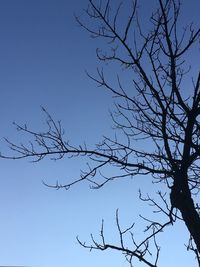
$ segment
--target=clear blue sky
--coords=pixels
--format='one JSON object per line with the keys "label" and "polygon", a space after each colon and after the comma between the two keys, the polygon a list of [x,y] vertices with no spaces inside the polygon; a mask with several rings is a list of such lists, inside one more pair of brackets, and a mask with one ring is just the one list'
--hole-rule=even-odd
{"label": "clear blue sky", "polygon": [[[12,127],[12,122],[25,123],[34,128],[40,129],[44,127],[44,117],[40,109],[41,105],[47,108],[50,113],[57,119],[61,119],[68,138],[77,144],[85,141],[90,144],[94,144],[98,142],[103,134],[109,134],[111,129],[111,121],[108,115],[108,110],[112,108],[112,97],[102,89],[96,88],[95,84],[86,77],[84,70],[93,72],[98,64],[95,57],[95,49],[98,42],[90,40],[87,34],[78,27],[72,13],[82,13],[82,8],[87,7],[87,0],[0,0],[0,111],[1,117],[0,130],[0,149],[7,150],[2,140],[4,136],[19,142],[21,138]],[[122,221],[125,225],[136,220],[136,236],[140,236],[141,229],[138,214],[150,214],[150,207],[143,207],[137,199],[139,186],[145,191],[151,187],[150,179],[138,177],[136,181],[130,180],[113,183],[100,190],[89,190],[88,185],[82,183],[68,191],[56,191],[48,189],[42,185],[42,180],[52,183],[58,179],[62,180],[79,175],[79,169],[82,165],[82,161],[64,160],[56,163],[48,160],[35,164],[30,164],[27,160],[17,161],[8,161],[0,160],[0,265],[16,265],[44,267],[84,266],[91,267],[108,267],[115,266],[122,267],[126,266],[125,259],[120,255],[114,252],[89,252],[78,245],[75,238],[78,234],[82,240],[89,241],[90,233],[98,235],[102,218],[104,218],[108,236],[112,240],[117,239],[114,221],[116,208],[119,208]],[[187,241],[183,225],[178,225],[164,234],[161,243],[163,247],[160,267],[177,266],[187,267],[192,265],[193,254],[190,258],[182,243]],[[186,2],[185,15],[185,20],[192,17],[196,20],[200,7],[200,3],[196,0]],[[150,0],[145,7],[144,13],[151,7]],[[197,66],[197,60],[194,56],[194,62]],[[136,267],[143,266],[137,263]]]}

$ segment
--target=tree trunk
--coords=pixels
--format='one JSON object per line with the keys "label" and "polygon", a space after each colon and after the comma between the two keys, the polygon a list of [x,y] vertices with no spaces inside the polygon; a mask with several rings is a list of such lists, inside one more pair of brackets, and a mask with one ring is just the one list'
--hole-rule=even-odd
{"label": "tree trunk", "polygon": [[185,187],[183,184],[184,183],[177,180],[175,180],[174,184],[171,190],[171,196],[170,194],[171,200],[171,205],[176,208],[180,211],[183,219],[189,232],[193,238],[199,252],[200,252],[200,217],[195,207],[191,194],[188,184],[189,183],[185,183]]}

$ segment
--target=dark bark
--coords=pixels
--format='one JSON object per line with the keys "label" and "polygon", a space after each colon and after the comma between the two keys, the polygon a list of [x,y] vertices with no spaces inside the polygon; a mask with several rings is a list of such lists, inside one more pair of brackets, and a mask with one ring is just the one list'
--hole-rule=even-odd
{"label": "dark bark", "polygon": [[181,173],[179,173],[179,177],[175,175],[175,180],[171,190],[171,196],[170,194],[171,199],[171,203],[172,207],[177,208],[181,213],[184,222],[189,232],[193,238],[199,252],[200,252],[200,218],[197,210],[194,203],[187,181],[187,177],[181,176]]}

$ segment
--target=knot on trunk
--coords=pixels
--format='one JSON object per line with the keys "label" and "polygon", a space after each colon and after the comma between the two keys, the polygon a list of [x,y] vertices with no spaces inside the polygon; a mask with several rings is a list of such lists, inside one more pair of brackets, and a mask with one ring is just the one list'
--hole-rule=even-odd
{"label": "knot on trunk", "polygon": [[180,209],[183,205],[184,201],[184,195],[183,191],[179,185],[176,185],[174,184],[171,189],[170,198],[171,203],[172,207]]}

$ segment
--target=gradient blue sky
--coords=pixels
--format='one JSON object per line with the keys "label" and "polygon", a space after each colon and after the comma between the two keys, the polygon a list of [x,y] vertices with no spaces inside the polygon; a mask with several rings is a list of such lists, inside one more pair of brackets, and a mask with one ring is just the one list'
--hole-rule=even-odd
{"label": "gradient blue sky", "polygon": [[[94,71],[97,65],[95,55],[96,41],[91,41],[86,33],[77,26],[73,16],[74,12],[81,13],[83,8],[87,6],[87,0],[0,0],[0,99],[1,129],[0,134],[1,140],[4,136],[16,141],[20,141],[22,137],[18,135],[12,126],[12,122],[26,123],[37,129],[42,129],[44,125],[44,117],[40,109],[41,105],[47,108],[54,117],[62,120],[67,136],[72,142],[79,143],[85,141],[90,144],[98,142],[103,134],[109,134],[111,129],[111,121],[108,115],[108,110],[112,108],[112,97],[102,89],[96,88],[95,84],[86,77],[84,70]],[[86,184],[80,184],[69,191],[56,191],[48,189],[42,185],[42,179],[53,183],[56,179],[64,180],[72,176],[78,176],[82,161],[77,160],[53,162],[48,160],[35,164],[30,164],[27,160],[17,161],[8,161],[0,160],[0,168],[1,172],[0,183],[0,265],[16,265],[44,267],[84,266],[91,267],[127,266],[124,257],[114,252],[89,252],[78,245],[75,238],[78,234],[82,240],[89,241],[90,232],[98,235],[102,218],[104,218],[106,231],[110,240],[115,240],[117,236],[114,222],[115,210],[119,207],[122,223],[127,224],[136,221],[136,237],[140,238],[141,223],[138,219],[138,214],[150,214],[150,208],[141,206],[137,199],[139,186],[145,191],[153,190],[149,179],[139,177],[135,180],[130,180],[113,183],[100,190],[90,190]],[[163,247],[160,267],[177,266],[187,267],[193,264],[193,255],[188,254],[182,243],[187,241],[184,225],[179,224],[162,236],[161,243]],[[192,17],[196,20],[200,6],[200,1],[185,1],[185,21]],[[144,14],[154,1],[146,1]],[[1,141],[0,149],[6,150],[5,144]],[[197,60],[194,56],[193,61],[197,65]],[[136,262],[135,267],[143,266]]]}

